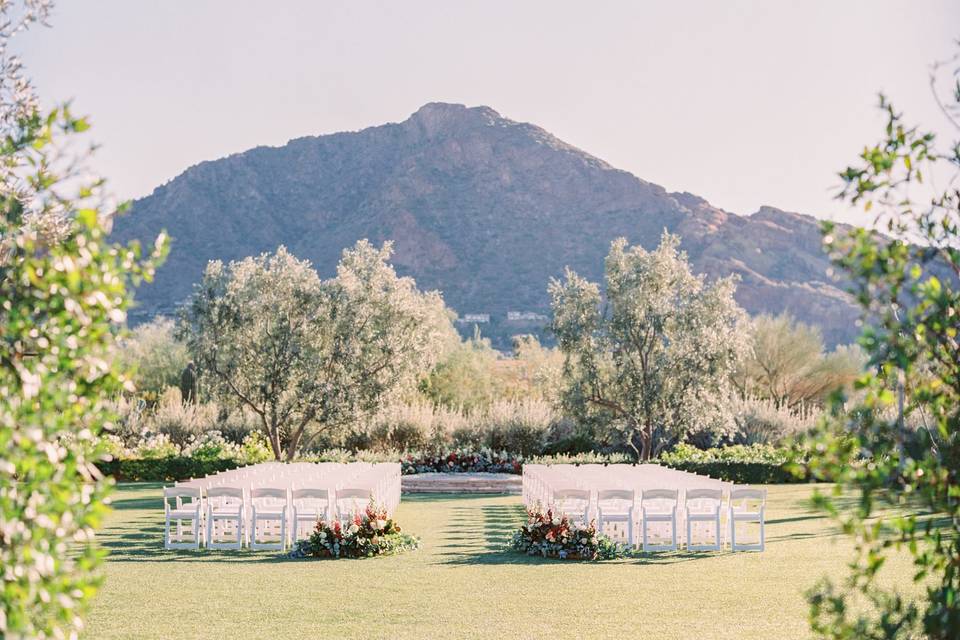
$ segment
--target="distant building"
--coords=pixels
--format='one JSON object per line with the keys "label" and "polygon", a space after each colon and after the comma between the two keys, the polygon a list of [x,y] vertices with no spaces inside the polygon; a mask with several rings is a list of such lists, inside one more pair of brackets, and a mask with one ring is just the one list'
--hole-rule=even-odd
{"label": "distant building", "polygon": [[547,321],[547,316],[539,313],[528,311],[507,311],[507,321],[524,322],[543,322]]}
{"label": "distant building", "polygon": [[472,314],[465,314],[462,318],[458,319],[458,322],[463,323],[490,323],[490,314],[486,313],[474,313]]}

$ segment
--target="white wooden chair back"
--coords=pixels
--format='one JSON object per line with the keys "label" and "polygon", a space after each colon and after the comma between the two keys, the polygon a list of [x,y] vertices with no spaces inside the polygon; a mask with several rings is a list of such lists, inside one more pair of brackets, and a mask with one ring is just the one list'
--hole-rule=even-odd
{"label": "white wooden chair back", "polygon": [[641,505],[644,510],[652,512],[670,512],[676,508],[678,497],[678,490],[674,489],[651,489],[642,491],[641,498]]}
{"label": "white wooden chair back", "polygon": [[628,512],[633,509],[635,502],[635,491],[630,489],[606,489],[597,491],[597,505],[598,511],[614,513]]}
{"label": "white wooden chair back", "polygon": [[207,491],[207,497],[212,506],[216,508],[230,508],[242,506],[244,502],[244,492],[241,487],[225,486],[211,486]]}
{"label": "white wooden chair back", "polygon": [[364,511],[373,498],[373,492],[370,488],[344,487],[336,490],[335,498],[338,515],[341,519],[350,515]]}
{"label": "white wooden chair back", "polygon": [[189,499],[190,503],[186,508],[199,508],[202,494],[199,488],[183,486],[164,488],[163,494],[165,511],[168,512],[171,510],[171,501],[173,502],[172,507],[173,510],[182,510],[184,507],[183,503],[184,499]]}
{"label": "white wooden chair back", "polygon": [[269,507],[275,507],[286,506],[288,494],[286,488],[270,487],[255,487],[250,490],[251,503],[256,506]]}
{"label": "white wooden chair back", "polygon": [[721,506],[723,494],[721,489],[708,489],[701,488],[697,489],[688,489],[685,493],[685,506],[689,512],[702,513],[714,513],[718,512]]}
{"label": "white wooden chair back", "polygon": [[730,493],[730,501],[731,509],[738,513],[751,513],[760,514],[764,510],[766,497],[766,489],[742,488],[735,488]]}

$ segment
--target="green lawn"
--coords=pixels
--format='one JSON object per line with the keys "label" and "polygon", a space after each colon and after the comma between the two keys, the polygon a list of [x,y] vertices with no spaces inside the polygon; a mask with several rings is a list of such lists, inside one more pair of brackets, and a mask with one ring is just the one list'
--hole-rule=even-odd
{"label": "green lawn", "polygon": [[[111,554],[105,566],[106,582],[90,613],[85,638],[313,638],[328,634],[348,638],[578,638],[603,636],[649,638],[807,638],[805,590],[824,574],[841,575],[850,551],[849,540],[838,535],[831,523],[807,507],[810,485],[770,486],[766,551],[762,553],[671,553],[620,561],[586,564],[528,558],[503,551],[504,544],[525,515],[518,496],[405,496],[396,516],[404,529],[423,538],[421,550],[388,558],[332,561],[290,561],[273,552],[163,551],[161,535],[163,518],[158,484],[121,485],[114,497],[115,511],[99,539]],[[902,558],[886,569],[899,582],[909,586],[911,571]]]}

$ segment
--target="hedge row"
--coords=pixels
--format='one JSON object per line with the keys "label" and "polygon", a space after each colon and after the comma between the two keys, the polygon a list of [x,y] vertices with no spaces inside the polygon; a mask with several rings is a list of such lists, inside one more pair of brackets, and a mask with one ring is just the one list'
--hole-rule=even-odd
{"label": "hedge row", "polygon": [[151,459],[115,459],[97,463],[98,468],[106,475],[112,476],[119,481],[130,482],[170,482],[202,477],[241,466],[237,461],[230,459],[205,460],[188,457],[166,457]]}
{"label": "hedge row", "polygon": [[[153,459],[119,459],[98,463],[98,467],[105,474],[126,482],[169,482],[201,477],[241,466],[237,461],[228,459],[200,460],[188,457],[168,457]],[[775,484],[802,482],[806,479],[795,476],[781,464],[770,462],[746,462],[725,460],[705,461],[688,461],[675,461],[665,465],[678,470],[690,472],[738,484]],[[404,473],[413,472],[405,464]],[[457,471],[462,469],[455,467],[444,471]]]}
{"label": "hedge row", "polygon": [[679,470],[698,474],[737,484],[779,484],[805,482],[806,478],[796,476],[782,464],[766,462],[714,461],[703,462],[685,461],[671,463],[665,466]]}

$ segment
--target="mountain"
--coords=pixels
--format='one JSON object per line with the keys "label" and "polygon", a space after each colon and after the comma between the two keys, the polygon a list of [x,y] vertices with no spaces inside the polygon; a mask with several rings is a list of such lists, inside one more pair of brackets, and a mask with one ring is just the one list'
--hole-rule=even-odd
{"label": "mountain", "polygon": [[736,298],[751,313],[788,311],[800,320],[820,326],[829,345],[853,340],[857,310],[840,285],[827,276],[829,263],[821,249],[819,226],[813,217],[766,207],[747,217],[727,212],[690,193],[671,193],[561,141],[536,125],[511,121],[489,108],[430,102],[404,121],[351,132],[297,138],[280,147],[261,147],[193,166],[133,204],[131,213],[116,220],[113,234],[118,240],[151,239],[163,228],[173,237],[172,252],[153,283],[138,290],[134,322],[159,313],[170,314],[190,293],[209,259],[231,260],[274,250],[281,244],[313,263],[323,277],[333,274],[342,249],[362,238],[395,242],[394,264],[400,273],[413,276],[421,288],[442,290],[446,302],[460,314],[490,314],[490,323],[480,323],[481,331],[504,346],[509,335],[538,329],[549,310],[546,283],[569,266],[591,280],[602,280],[603,260],[613,239],[620,236],[651,249],[665,229],[678,233],[695,269],[711,278],[737,272],[742,278]]}

